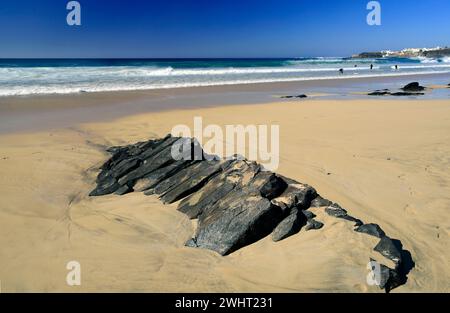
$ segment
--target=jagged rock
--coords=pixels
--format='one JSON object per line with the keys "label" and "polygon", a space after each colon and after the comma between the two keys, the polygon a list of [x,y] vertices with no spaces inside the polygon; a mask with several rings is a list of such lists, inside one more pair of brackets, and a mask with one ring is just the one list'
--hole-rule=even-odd
{"label": "jagged rock", "polygon": [[267,199],[261,196],[260,192],[250,186],[245,186],[244,188],[234,190],[222,199],[203,212],[199,217],[196,238],[197,245],[201,248],[210,249],[224,255],[228,254],[242,247],[250,244],[269,235],[283,218],[282,210],[278,207],[274,205]]}
{"label": "jagged rock", "polygon": [[393,92],[392,92],[388,89],[378,90],[368,93],[369,96],[387,96],[385,95],[394,96],[413,96],[424,95],[424,93],[419,91],[421,91],[425,90],[425,87],[421,86],[416,82],[415,82],[408,84],[400,89],[403,91]]}
{"label": "jagged rock", "polygon": [[162,195],[171,189],[183,182],[190,179],[192,175],[199,175],[200,172],[207,171],[211,164],[218,164],[218,161],[214,161],[211,163],[204,161],[200,162],[196,162],[184,168],[160,182],[153,189],[153,194]]}
{"label": "jagged rock", "polygon": [[322,198],[319,194],[317,197],[312,200],[310,206],[313,207],[326,207],[332,204],[332,202],[327,199]]}
{"label": "jagged rock", "polygon": [[396,92],[389,94],[392,96],[413,96],[424,95],[424,93],[418,92]]}
{"label": "jagged rock", "polygon": [[[165,138],[147,141],[121,147],[114,147],[107,149],[112,155],[101,167],[96,180],[98,186],[89,194],[95,196],[113,193],[122,194],[134,191],[143,191],[147,195],[158,195],[163,202],[170,203],[181,200],[177,209],[192,218],[198,218],[196,233],[185,245],[191,247],[209,249],[225,255],[259,240],[272,233],[272,240],[278,241],[296,233],[305,225],[307,230],[323,228],[323,223],[315,220],[315,215],[306,209],[310,207],[325,207],[325,212],[332,216],[354,222],[356,227],[355,231],[366,233],[382,238],[374,249],[393,261],[398,265],[393,269],[381,267],[382,277],[380,286],[388,291],[406,281],[406,275],[411,267],[404,264],[413,264],[412,260],[397,241],[386,236],[377,224],[365,224],[360,220],[350,215],[339,205],[319,196],[313,187],[265,170],[255,162],[239,159],[209,161],[197,141],[193,139],[167,136]],[[192,148],[187,152],[183,151],[184,143]],[[173,153],[183,158],[174,158]],[[402,257],[410,262],[403,262]]]}
{"label": "jagged rock", "polygon": [[382,282],[379,287],[384,290],[388,293],[393,289],[406,283],[406,276],[404,275],[400,272],[398,270],[392,269],[382,264],[381,264]]}
{"label": "jagged rock", "polygon": [[381,238],[385,236],[385,232],[379,227],[379,225],[372,223],[368,223],[370,224],[364,224],[356,228],[355,231],[358,232],[365,233],[376,237]]}
{"label": "jagged rock", "polygon": [[193,164],[198,161],[186,161],[182,160],[180,161],[176,161],[164,167],[157,169],[150,173],[146,175],[142,178],[137,180],[133,188],[137,191],[144,191],[154,187],[161,182],[167,178],[175,174],[181,170]]}
{"label": "jagged rock", "polygon": [[175,162],[171,154],[171,146],[167,146],[159,152],[144,160],[143,159],[142,165],[132,171],[131,171],[119,179],[119,184],[123,185],[128,183],[131,184],[138,179],[143,177],[148,174],[162,167],[164,167],[174,162]]}
{"label": "jagged rock", "polygon": [[388,95],[393,96],[413,96],[424,95],[424,93],[418,92],[405,91],[399,92],[381,91],[376,91],[368,93],[369,96],[384,96]]}
{"label": "jagged rock", "polygon": [[230,192],[223,198],[212,205],[205,208],[199,216],[196,239],[198,247],[214,250],[223,255],[230,253],[242,247],[252,243],[266,236],[271,233],[281,220],[285,216],[281,208],[271,203],[270,199],[277,196],[284,191],[286,184],[282,178],[270,172],[260,171],[249,180],[247,184]]}
{"label": "jagged rock", "polygon": [[237,186],[243,187],[241,186],[248,184],[251,179],[259,172],[260,168],[255,162],[249,162],[245,160],[236,160],[230,163],[228,167],[224,167],[224,172],[214,177],[200,190],[198,192],[187,197],[181,201],[178,207],[179,211],[184,213],[191,218],[197,218],[203,211],[207,207],[215,204],[219,200],[223,198]]}
{"label": "jagged rock", "polygon": [[289,99],[292,98],[307,98],[307,95],[303,94],[298,94],[300,95],[291,95],[281,96],[281,98]]}
{"label": "jagged rock", "polygon": [[306,218],[308,220],[312,219],[316,217],[316,215],[310,211],[306,210],[302,210],[302,213]]}
{"label": "jagged rock", "polygon": [[289,215],[280,222],[272,232],[272,240],[276,242],[284,239],[294,234],[298,233],[303,225],[305,224],[306,220],[305,216],[298,211],[299,210],[295,208],[291,210]]}
{"label": "jagged rock", "polygon": [[380,239],[379,243],[375,246],[374,251],[378,252],[395,263],[398,264],[402,261],[401,252],[398,248],[394,243],[394,241],[390,238],[386,236],[385,236]]}
{"label": "jagged rock", "polygon": [[305,227],[306,232],[307,231],[312,230],[316,230],[321,228],[325,225],[323,223],[314,219],[308,219],[307,223]]}
{"label": "jagged rock", "polygon": [[88,195],[93,196],[98,196],[110,194],[116,191],[120,186],[115,178],[109,177],[111,178],[107,178],[100,180],[102,181],[97,182],[97,187]]}
{"label": "jagged rock", "polygon": [[218,189],[212,190],[208,193],[204,194],[198,194],[196,193],[191,195],[189,200],[184,199],[182,203],[178,208],[179,211],[185,213],[189,218],[194,219],[198,217],[203,211],[207,207],[212,205],[224,197],[235,188],[235,184],[227,181],[223,184]]}
{"label": "jagged rock", "polygon": [[172,203],[181,199],[189,195],[203,187],[208,181],[212,177],[218,173],[222,171],[222,164],[217,161],[204,161],[203,163],[208,164],[207,168],[202,170],[197,173],[193,173],[189,178],[165,192],[160,198],[164,203]]}
{"label": "jagged rock", "polygon": [[283,193],[277,197],[272,200],[272,203],[282,208],[283,210],[288,211],[293,207],[297,207],[300,209],[305,209],[309,207],[312,200],[316,197],[317,193],[315,189],[308,185],[299,183],[293,180],[287,179],[283,177],[283,179],[288,184]]}
{"label": "jagged rock", "polygon": [[402,88],[401,88],[403,91],[416,92],[425,90],[425,87],[421,86],[420,86],[418,82],[413,82],[406,85]]}
{"label": "jagged rock", "polygon": [[250,183],[254,186],[253,187],[259,190],[262,197],[266,198],[271,200],[279,196],[286,189],[288,185],[282,178],[271,172],[267,171],[261,171],[255,176]]}
{"label": "jagged rock", "polygon": [[374,91],[367,94],[370,96],[382,96],[389,95],[392,93],[389,91]]}
{"label": "jagged rock", "polygon": [[[96,180],[98,184],[97,189],[92,195],[102,195],[111,193],[118,189],[120,185],[124,185],[126,182],[116,185],[117,180],[122,176],[127,174],[140,166],[142,162],[138,156],[143,153],[150,153],[147,151],[157,151],[169,141],[177,139],[167,136],[165,138],[158,140],[152,140],[122,147],[114,147],[107,150],[114,155],[102,165],[101,170]],[[110,179],[114,177],[114,182]],[[99,188],[101,184],[104,188]]]}
{"label": "jagged rock", "polygon": [[133,159],[127,159],[123,160],[116,165],[110,172],[110,176],[113,177],[117,179],[131,171],[136,168],[140,165],[140,161],[135,158],[131,158]]}
{"label": "jagged rock", "polygon": [[[370,264],[374,273],[374,281],[380,289],[384,289],[388,293],[393,289],[405,283],[406,281],[406,276],[396,269],[392,269],[370,258]],[[379,270],[379,273],[376,272]]]}
{"label": "jagged rock", "polygon": [[358,227],[364,224],[361,220],[349,215],[347,215],[341,218],[344,219],[348,221],[354,222],[354,226],[357,227]]}
{"label": "jagged rock", "polygon": [[359,226],[363,224],[363,222],[362,221],[347,214],[347,211],[340,206],[339,204],[335,203],[331,204],[333,205],[328,206],[325,210],[326,213],[337,218],[341,218],[355,223],[354,226]]}
{"label": "jagged rock", "polygon": [[133,188],[132,188],[127,185],[122,185],[124,186],[119,187],[114,193],[118,195],[123,195],[129,193],[133,191]]}
{"label": "jagged rock", "polygon": [[335,203],[332,204],[326,208],[325,207],[325,211],[328,215],[340,218],[347,216],[347,211],[341,207],[340,206],[339,204]]}

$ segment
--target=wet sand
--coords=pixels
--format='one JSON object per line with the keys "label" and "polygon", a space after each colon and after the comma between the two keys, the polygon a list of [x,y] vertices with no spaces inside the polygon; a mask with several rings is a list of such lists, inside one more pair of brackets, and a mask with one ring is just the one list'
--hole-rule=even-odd
{"label": "wet sand", "polygon": [[382,77],[333,80],[249,84],[225,86],[197,87],[170,89],[111,92],[83,93],[64,95],[45,95],[10,97],[0,97],[0,134],[4,133],[45,130],[51,128],[72,127],[80,123],[100,121],[108,121],[128,115],[150,112],[195,108],[203,108],[230,105],[267,103],[285,100],[279,98],[284,95],[308,94],[309,99],[322,99],[326,100],[339,99],[345,100],[352,99],[368,99],[367,93],[376,89],[393,88],[399,88],[412,81],[419,81],[429,88],[426,95],[419,99],[450,99],[450,89],[444,88],[450,80],[450,74],[431,75],[412,75],[396,77]]}

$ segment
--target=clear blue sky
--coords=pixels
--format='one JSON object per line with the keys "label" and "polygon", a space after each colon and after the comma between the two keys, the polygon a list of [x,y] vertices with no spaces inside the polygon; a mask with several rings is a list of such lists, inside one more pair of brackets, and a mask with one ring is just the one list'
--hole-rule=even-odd
{"label": "clear blue sky", "polygon": [[66,25],[66,5],[69,0],[0,0],[0,57],[105,57],[288,57],[311,56],[346,56],[356,52],[421,46],[450,45],[450,0],[380,0],[382,7],[382,26],[370,26],[366,24],[367,0],[180,0],[143,1],[133,0],[80,0],[82,10],[82,26],[70,26]]}

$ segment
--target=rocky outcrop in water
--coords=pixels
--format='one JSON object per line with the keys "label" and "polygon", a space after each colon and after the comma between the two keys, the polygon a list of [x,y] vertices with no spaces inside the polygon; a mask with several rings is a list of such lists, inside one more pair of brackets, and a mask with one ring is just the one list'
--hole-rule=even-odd
{"label": "rocky outcrop in water", "polygon": [[354,58],[363,58],[361,59],[372,58],[376,59],[379,58],[383,58],[383,56],[384,56],[382,52],[361,52],[363,53],[356,54],[351,57]]}
{"label": "rocky outcrop in water", "polygon": [[281,96],[282,99],[286,99],[299,98],[307,98],[307,95],[303,94],[298,94],[300,95],[289,95]]}
{"label": "rocky outcrop in water", "polygon": [[425,87],[421,86],[420,85],[418,82],[413,82],[406,85],[402,88],[400,88],[404,91],[411,92],[419,92],[425,90]]}
{"label": "rocky outcrop in water", "polygon": [[421,86],[420,86],[418,82],[413,82],[408,84],[401,88],[400,87],[400,91],[393,92],[388,89],[376,90],[367,94],[370,96],[413,96],[424,95],[425,93],[421,92],[426,89],[425,87]]}
{"label": "rocky outcrop in water", "polygon": [[[188,138],[168,137],[119,147],[113,147],[106,150],[112,155],[101,167],[96,181],[97,186],[89,195],[98,196],[114,193],[120,195],[135,191],[157,196],[165,203],[173,203],[179,201],[177,209],[192,219],[198,219],[197,228],[192,238],[186,242],[186,246],[213,250],[222,255],[226,255],[255,242],[271,234],[272,241],[280,241],[299,233],[301,229],[317,231],[324,226],[308,208],[312,207],[321,207],[330,216],[353,223],[354,231],[381,238],[374,250],[395,263],[395,269],[380,264],[380,287],[388,291],[406,282],[406,276],[413,265],[412,259],[407,251],[403,250],[399,241],[386,236],[383,230],[376,224],[366,224],[351,215],[339,205],[321,197],[313,187],[263,169],[258,163],[237,157],[225,160],[206,157],[197,141]],[[181,143],[188,143],[188,151],[178,151]],[[180,157],[173,158],[174,146]],[[192,152],[201,150],[200,157]]]}

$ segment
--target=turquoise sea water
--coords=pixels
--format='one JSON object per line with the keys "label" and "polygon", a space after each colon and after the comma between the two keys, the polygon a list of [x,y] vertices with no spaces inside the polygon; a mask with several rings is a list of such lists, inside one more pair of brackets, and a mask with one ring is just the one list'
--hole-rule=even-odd
{"label": "turquoise sea water", "polygon": [[[450,73],[450,57],[438,59],[419,58],[351,59],[350,58],[330,58],[257,59],[0,59],[0,96],[44,94],[61,94],[87,92],[175,88],[199,86],[225,85],[272,82],[378,77],[429,74],[439,74]],[[343,68],[343,75],[338,71]],[[372,63],[374,69],[369,69]]]}

